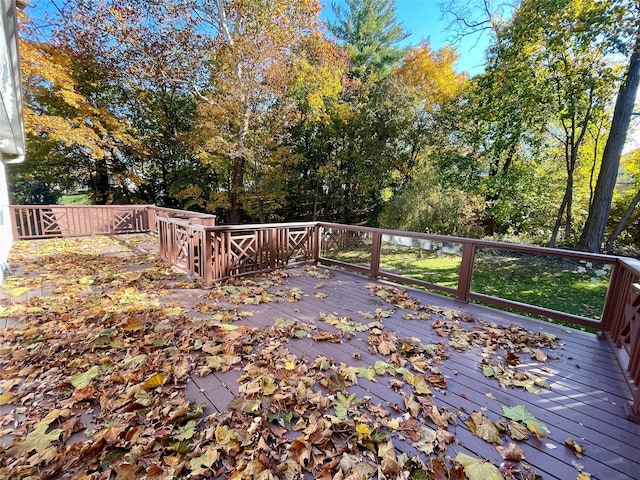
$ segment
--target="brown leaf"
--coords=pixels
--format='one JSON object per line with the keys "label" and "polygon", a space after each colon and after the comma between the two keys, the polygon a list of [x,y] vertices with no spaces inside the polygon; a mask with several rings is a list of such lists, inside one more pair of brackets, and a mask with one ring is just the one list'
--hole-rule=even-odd
{"label": "brown leaf", "polygon": [[520,462],[524,457],[524,453],[521,447],[514,443],[510,443],[507,447],[500,446],[496,446],[496,450],[499,452],[503,459],[512,461],[516,462]]}
{"label": "brown leaf", "polygon": [[505,360],[509,365],[514,366],[518,365],[520,362],[519,358],[514,352],[510,352],[504,351],[504,356]]}
{"label": "brown leaf", "polygon": [[393,477],[400,473],[401,468],[398,462],[396,451],[392,441],[390,440],[385,443],[381,443],[378,448],[378,454],[381,458],[381,467],[384,474]]}
{"label": "brown leaf", "polygon": [[414,395],[410,395],[408,396],[404,396],[404,400],[405,406],[413,418],[417,418],[420,412],[420,403],[419,403],[414,399]]}
{"label": "brown leaf", "polygon": [[529,439],[529,432],[526,426],[512,420],[509,423],[509,434],[512,439],[521,441]]}
{"label": "brown leaf", "polygon": [[565,441],[565,444],[573,449],[576,453],[576,454],[581,455],[585,452],[585,447],[580,444],[576,442],[573,439],[569,438]]}
{"label": "brown leaf", "polygon": [[431,478],[434,480],[449,480],[449,470],[443,460],[439,458],[430,458],[431,474]]}
{"label": "brown leaf", "polygon": [[539,349],[538,349],[534,352],[533,356],[535,359],[542,363],[546,362],[547,360],[547,355]]}
{"label": "brown leaf", "polygon": [[139,469],[139,466],[134,464],[124,463],[113,467],[116,472],[116,480],[137,480],[140,476],[136,474]]}
{"label": "brown leaf", "polygon": [[475,435],[491,443],[498,444],[502,444],[502,440],[500,438],[500,433],[494,422],[490,420],[479,412],[472,412],[471,417],[471,421],[466,423]]}

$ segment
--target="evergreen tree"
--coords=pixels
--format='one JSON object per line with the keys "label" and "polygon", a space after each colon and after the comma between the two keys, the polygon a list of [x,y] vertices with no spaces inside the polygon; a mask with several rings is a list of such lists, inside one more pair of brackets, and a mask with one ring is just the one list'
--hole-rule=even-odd
{"label": "evergreen tree", "polygon": [[336,17],[336,23],[329,24],[329,29],[344,46],[349,54],[353,65],[352,76],[356,78],[367,79],[373,76],[377,79],[383,78],[390,73],[391,69],[404,56],[405,50],[396,45],[411,34],[405,30],[396,17],[396,9],[394,0],[346,0],[347,9],[333,2],[332,7]]}

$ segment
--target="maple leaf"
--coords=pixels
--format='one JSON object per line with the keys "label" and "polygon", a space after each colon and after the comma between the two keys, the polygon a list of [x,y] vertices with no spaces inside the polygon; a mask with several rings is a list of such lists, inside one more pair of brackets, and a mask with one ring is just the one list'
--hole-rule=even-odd
{"label": "maple leaf", "polygon": [[509,443],[508,447],[500,446],[496,446],[496,450],[499,452],[503,459],[512,461],[516,462],[520,462],[524,457],[524,453],[521,447],[513,443]]}
{"label": "maple leaf", "polygon": [[215,437],[218,444],[224,446],[233,446],[237,444],[239,438],[238,433],[234,430],[224,425],[218,425],[215,430]]}
{"label": "maple leaf", "polygon": [[214,463],[218,460],[219,456],[219,451],[217,447],[213,446],[208,448],[203,454],[190,460],[189,465],[191,471],[193,475],[204,475],[208,474]]}
{"label": "maple leaf", "polygon": [[421,410],[420,402],[415,401],[413,394],[408,396],[404,395],[404,402],[405,406],[413,418],[417,418]]}
{"label": "maple leaf", "polygon": [[502,444],[500,437],[500,433],[495,423],[483,415],[479,412],[472,412],[470,416],[472,421],[466,422],[472,432],[477,436],[491,443],[498,444]]}
{"label": "maple leaf", "polygon": [[340,392],[337,392],[335,400],[331,403],[334,407],[335,411],[337,417],[341,418],[345,418],[352,405],[356,405],[360,403],[355,394],[350,394],[346,396]]}
{"label": "maple leaf", "polygon": [[474,458],[464,453],[458,453],[454,460],[464,467],[464,471],[468,478],[468,480],[504,480],[504,477],[496,466],[486,461]]}
{"label": "maple leaf", "polygon": [[143,383],[143,388],[146,390],[152,390],[162,385],[165,379],[164,375],[160,373],[156,373],[152,375]]}
{"label": "maple leaf", "polygon": [[185,425],[180,427],[177,432],[173,436],[174,438],[181,441],[190,439],[194,436],[195,432],[196,420],[189,420]]}
{"label": "maple leaf", "polygon": [[393,443],[390,439],[388,442],[380,444],[378,447],[378,454],[381,458],[381,467],[382,471],[385,475],[394,476],[399,474],[401,470],[395,448]]}
{"label": "maple leaf", "polygon": [[514,421],[510,421],[508,425],[509,429],[509,433],[511,437],[515,440],[527,440],[529,437],[529,432],[526,426]]}
{"label": "maple leaf", "polygon": [[404,376],[404,380],[410,385],[414,387],[416,393],[426,395],[430,395],[432,393],[423,377],[410,373],[406,373]]}
{"label": "maple leaf", "polygon": [[62,431],[61,429],[54,429],[50,432],[46,433],[49,427],[48,423],[40,422],[34,430],[30,432],[24,440],[15,443],[12,449],[19,453],[28,453],[35,450],[39,454],[44,452],[50,445],[54,441],[58,440]]}
{"label": "maple leaf", "polygon": [[523,422],[531,432],[535,434],[539,438],[545,438],[549,432],[547,426],[536,418],[528,411],[524,405],[517,405],[516,407],[510,407],[502,406],[503,414],[506,417],[512,420]]}
{"label": "maple leaf", "polygon": [[80,389],[85,387],[95,378],[100,374],[101,366],[95,365],[85,372],[76,374],[70,377],[70,382],[75,388]]}

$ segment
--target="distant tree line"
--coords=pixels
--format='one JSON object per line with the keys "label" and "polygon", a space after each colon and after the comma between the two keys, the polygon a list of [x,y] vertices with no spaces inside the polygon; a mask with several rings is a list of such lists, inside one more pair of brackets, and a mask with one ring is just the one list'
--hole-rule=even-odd
{"label": "distant tree line", "polygon": [[639,0],[522,0],[515,9],[485,1],[473,12],[455,0],[442,8],[452,21],[452,32],[461,36],[482,30],[491,36],[483,73],[472,78],[456,72],[457,52],[451,45],[434,51],[427,42],[401,48],[409,34],[397,19],[394,0],[350,0],[334,5],[335,21],[327,26],[319,19],[320,1],[316,0],[68,0],[49,18],[29,18],[29,9],[23,10],[21,48],[28,150],[28,161],[9,168],[13,203],[53,203],[64,193],[86,191],[94,204],[149,202],[165,206],[212,212],[228,223],[308,220],[313,219],[466,236],[498,236],[551,245],[577,246],[590,251],[640,243],[640,153],[622,154],[639,82],[640,4]]}

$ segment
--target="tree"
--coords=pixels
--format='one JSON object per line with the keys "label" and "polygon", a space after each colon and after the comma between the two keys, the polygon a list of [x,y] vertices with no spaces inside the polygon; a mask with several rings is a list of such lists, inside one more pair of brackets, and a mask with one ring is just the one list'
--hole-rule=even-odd
{"label": "tree", "polygon": [[[25,122],[30,154],[25,164],[8,172],[38,182],[49,190],[48,201],[52,200],[51,194],[58,197],[65,189],[86,185],[92,186],[91,192],[95,202],[104,203],[110,200],[109,168],[112,172],[119,168],[119,157],[123,144],[137,149],[137,143],[129,125],[111,111],[109,102],[116,94],[108,80],[108,70],[92,58],[80,55],[65,45],[47,42],[28,34],[34,30],[26,16],[22,18],[23,24],[21,42],[21,65],[25,90]],[[119,170],[123,174],[119,179],[121,188],[126,188],[125,173]],[[23,184],[16,178],[15,186]]]}
{"label": "tree", "polygon": [[335,3],[332,6],[337,22],[329,25],[330,30],[346,49],[353,65],[351,76],[364,80],[372,76],[376,79],[380,80],[390,73],[392,68],[402,57],[405,51],[396,45],[410,35],[397,20],[394,0],[347,0],[347,10]]}
{"label": "tree", "polygon": [[260,200],[257,207],[249,206],[258,191],[264,200],[266,174],[269,161],[280,162],[289,154],[280,147],[295,106],[284,101],[296,59],[309,47],[311,38],[316,42],[325,41],[319,30],[319,3],[314,0],[227,0],[181,1],[159,0],[152,2],[140,0],[106,1],[86,0],[78,3],[70,13],[69,43],[82,50],[94,52],[121,75],[120,81],[138,92],[155,91],[154,98],[162,98],[163,92],[173,91],[177,96],[189,96],[194,103],[196,113],[193,119],[188,109],[174,112],[188,123],[194,157],[215,183],[208,185],[199,182],[172,195],[187,204],[210,210],[223,210],[231,223],[242,223],[248,208],[255,212],[264,210],[265,202]]}
{"label": "tree", "polygon": [[622,167],[625,174],[633,179],[633,189],[630,190],[631,193],[635,192],[632,199],[628,201],[628,195],[623,198],[629,202],[621,204],[627,205],[619,221],[606,241],[605,247],[605,251],[610,252],[621,233],[626,229],[632,217],[637,206],[640,202],[640,150],[635,150],[625,156]]}
{"label": "tree", "polygon": [[[593,252],[598,252],[602,245],[606,225],[610,210],[621,157],[631,119],[640,80],[640,24],[638,20],[640,13],[640,2],[635,1],[635,15],[636,31],[628,66],[620,87],[616,101],[610,130],[602,158],[602,162],[592,201],[589,207],[589,213],[579,241],[579,248]],[[630,209],[629,216],[640,199],[638,194],[635,201]],[[621,229],[612,235],[615,240]],[[607,244],[613,243],[608,239]],[[625,222],[621,222],[622,229]]]}

